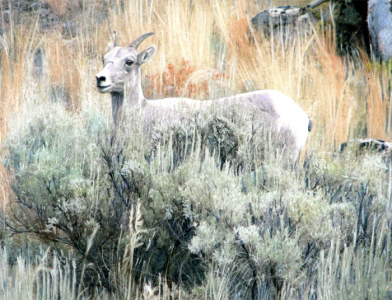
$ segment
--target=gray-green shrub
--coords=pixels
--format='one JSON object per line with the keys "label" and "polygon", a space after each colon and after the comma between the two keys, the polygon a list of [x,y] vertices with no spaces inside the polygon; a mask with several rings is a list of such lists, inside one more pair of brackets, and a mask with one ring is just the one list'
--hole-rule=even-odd
{"label": "gray-green shrub", "polygon": [[[295,170],[289,168],[269,137],[250,126],[247,118],[228,111],[185,116],[171,123],[151,124],[141,112],[131,110],[117,128],[112,128],[102,115],[95,113],[85,114],[82,118],[58,108],[49,108],[30,121],[9,139],[6,166],[13,177],[12,186],[15,196],[7,211],[7,224],[14,233],[29,233],[42,242],[52,245],[57,252],[72,256],[77,261],[77,280],[94,291],[105,289],[116,295],[124,295],[130,273],[140,288],[145,281],[157,285],[161,275],[165,277],[169,285],[179,284],[191,293],[201,288],[209,291],[215,281],[227,285],[222,291],[231,299],[273,299],[279,297],[330,295],[358,295],[357,291],[365,286],[380,286],[381,295],[386,295],[391,279],[373,281],[388,270],[391,231],[390,196],[390,167],[383,159],[370,153],[357,158],[350,153],[336,157],[317,154],[308,157]],[[146,231],[140,237],[141,244],[133,251],[133,271],[123,275],[120,268],[129,238],[129,216],[132,206],[139,201]],[[366,263],[377,276],[359,281],[354,270],[347,269],[347,262],[355,264]],[[345,292],[334,293],[337,287],[329,282],[349,282]],[[330,266],[319,264],[326,259],[335,260]],[[382,259],[382,268],[378,268],[376,256]]]}

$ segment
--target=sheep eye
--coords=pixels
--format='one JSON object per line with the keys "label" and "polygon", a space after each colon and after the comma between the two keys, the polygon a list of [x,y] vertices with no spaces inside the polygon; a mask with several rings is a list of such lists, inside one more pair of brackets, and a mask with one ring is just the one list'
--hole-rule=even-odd
{"label": "sheep eye", "polygon": [[126,62],[127,67],[128,66],[132,66],[133,62],[134,61],[129,60],[127,61]]}

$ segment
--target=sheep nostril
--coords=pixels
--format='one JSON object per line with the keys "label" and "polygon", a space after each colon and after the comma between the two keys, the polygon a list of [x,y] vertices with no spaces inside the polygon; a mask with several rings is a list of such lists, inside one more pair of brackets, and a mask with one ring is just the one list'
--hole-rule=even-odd
{"label": "sheep nostril", "polygon": [[106,77],[102,76],[98,77],[99,76],[96,76],[97,82],[97,86],[99,86],[102,82],[106,81]]}

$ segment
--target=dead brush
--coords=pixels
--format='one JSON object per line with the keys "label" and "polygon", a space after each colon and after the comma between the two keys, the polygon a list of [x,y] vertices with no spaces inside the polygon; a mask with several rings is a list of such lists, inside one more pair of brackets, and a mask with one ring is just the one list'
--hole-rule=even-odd
{"label": "dead brush", "polygon": [[349,58],[341,58],[336,52],[336,45],[332,38],[332,33],[327,31],[326,38],[319,46],[323,48],[317,53],[317,59],[320,64],[324,74],[325,83],[330,89],[326,93],[327,98],[329,101],[323,104],[324,114],[320,114],[321,119],[316,121],[326,124],[328,140],[339,145],[341,143],[347,140],[349,136],[349,124],[353,115],[356,115],[352,108],[353,108],[354,99],[351,92],[349,83],[351,79],[347,74],[347,68],[353,67]]}
{"label": "dead brush", "polygon": [[63,39],[58,35],[52,35],[47,38],[45,48],[46,54],[48,61],[50,73],[51,91],[51,98],[52,102],[63,102],[68,109],[77,110],[80,108],[80,98],[79,100],[81,79],[80,74],[74,62],[76,59],[75,49],[68,47]]}
{"label": "dead brush", "polygon": [[230,43],[230,50],[241,60],[248,60],[248,56],[253,57],[254,55],[254,48],[249,41],[248,34],[248,30],[249,26],[248,21],[246,17],[241,17],[240,19],[232,19],[228,25],[229,28],[228,33],[232,43]]}
{"label": "dead brush", "polygon": [[[15,28],[10,32],[2,36],[0,51],[0,147],[7,139],[9,127],[9,123],[12,117],[19,109],[22,103],[23,95],[23,88],[25,76],[26,60],[26,54],[34,45],[34,35],[24,27]],[[9,178],[4,166],[0,163],[0,206],[4,208],[8,202],[10,191],[9,182]]]}
{"label": "dead brush", "polygon": [[141,242],[142,235],[148,231],[142,227],[144,224],[141,207],[141,203],[137,201],[136,208],[133,204],[130,210],[129,223],[128,227],[129,231],[129,240],[125,248],[125,249],[122,261],[121,272],[123,278],[127,280],[125,289],[125,298],[128,299],[138,299],[139,295],[139,291],[136,285],[134,271],[134,256],[135,250],[143,245],[143,242]]}
{"label": "dead brush", "polygon": [[368,96],[366,100],[366,120],[369,127],[368,136],[390,141],[392,127],[391,126],[391,72],[390,66],[388,69],[388,64],[380,63],[371,60],[364,51],[360,51],[360,56],[363,63],[363,69],[365,76],[367,79]]}
{"label": "dead brush", "polygon": [[[184,60],[179,67],[171,63],[168,63],[165,71],[160,74],[156,74],[148,76],[147,77],[150,81],[152,91],[157,92],[160,97],[180,97],[201,98],[205,98],[209,96],[209,87],[208,80],[203,80],[199,82],[189,82],[192,75],[196,72],[196,68],[188,61]],[[147,97],[152,97],[153,92],[148,89]]]}
{"label": "dead brush", "polygon": [[5,209],[8,203],[9,199],[9,194],[11,191],[9,184],[10,180],[6,170],[4,166],[1,163],[0,166],[0,207],[1,209]]}
{"label": "dead brush", "polygon": [[16,31],[14,36],[21,36],[21,38],[17,39],[11,34],[5,37],[2,41],[4,45],[2,49],[0,49],[0,94],[0,144],[5,141],[5,139],[8,129],[8,124],[10,116],[19,109],[23,90],[25,68],[26,64],[25,59],[26,57],[24,52],[30,42],[26,36],[27,34],[26,29],[22,28]]}

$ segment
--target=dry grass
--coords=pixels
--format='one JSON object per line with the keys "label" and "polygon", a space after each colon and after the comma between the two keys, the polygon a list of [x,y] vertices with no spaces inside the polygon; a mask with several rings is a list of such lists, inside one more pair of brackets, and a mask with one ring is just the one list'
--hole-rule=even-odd
{"label": "dry grass", "polygon": [[[56,0],[42,0],[43,5],[44,4],[48,4],[53,11],[57,14],[59,15],[63,15],[67,12],[67,8],[70,3],[72,3],[72,1],[70,0],[64,0],[60,1]],[[80,2],[78,1],[73,1],[76,2]]]}
{"label": "dry grass", "polygon": [[[24,28],[16,28],[11,27],[11,31],[3,36],[2,40],[3,48],[0,52],[0,138],[0,145],[3,145],[6,140],[8,130],[10,125],[9,122],[12,118],[14,114],[18,112],[22,99],[22,94],[26,70],[26,63],[24,53],[32,43],[28,43],[31,38],[31,34]],[[8,201],[9,194],[10,192],[8,175],[2,163],[0,166],[0,207],[3,207]],[[18,35],[18,39],[14,38]],[[2,152],[0,149],[0,155]]]}
{"label": "dry grass", "polygon": [[368,94],[366,104],[366,120],[368,125],[369,123],[368,135],[380,137],[383,139],[390,140],[391,134],[391,76],[390,67],[383,66],[376,63],[372,63],[366,55],[362,55],[364,66],[363,70],[368,88]]}
{"label": "dry grass", "polygon": [[5,142],[4,138],[7,132],[9,119],[12,114],[18,110],[20,103],[25,71],[25,59],[22,54],[27,45],[27,42],[25,36],[27,32],[23,29],[15,34],[21,37],[15,41],[11,32],[11,37],[5,37],[4,41],[7,47],[2,51],[0,59],[1,59],[1,81],[0,86],[1,90],[0,105],[1,108],[0,113],[0,143]]}
{"label": "dry grass", "polygon": [[77,47],[73,47],[72,42],[67,44],[61,37],[61,35],[55,33],[53,36],[48,36],[44,47],[48,61],[49,76],[53,91],[55,93],[61,92],[60,98],[64,98],[63,100],[69,109],[70,108],[76,110],[79,108],[80,82],[81,84],[80,71],[75,63],[77,56],[76,52],[80,49],[74,49]]}
{"label": "dry grass", "polygon": [[[318,118],[316,117],[318,124],[324,127],[326,140],[334,146],[338,145],[349,138],[349,128],[352,116],[355,115],[354,106],[354,99],[350,89],[350,77],[347,78],[348,68],[353,67],[347,59],[338,56],[335,51],[335,46],[331,37],[331,32],[329,31],[323,40],[318,43],[316,58],[321,68],[317,73],[316,66],[312,66],[313,72],[306,75],[307,79],[316,78],[320,79],[318,90],[315,94],[317,98],[317,112]],[[309,79],[306,84],[311,84]]]}
{"label": "dry grass", "polygon": [[[125,2],[123,8],[113,4],[108,20],[95,27],[81,30],[79,36],[73,41],[66,41],[59,32],[43,33],[21,27],[11,29],[2,39],[4,45],[0,51],[1,66],[0,101],[0,143],[5,142],[12,117],[28,99],[29,73],[33,54],[38,46],[42,46],[44,59],[42,94],[37,101],[51,102],[50,92],[57,87],[63,92],[62,98],[71,110],[79,111],[84,104],[95,105],[106,103],[105,109],[110,106],[108,96],[93,93],[94,74],[101,67],[100,57],[105,51],[108,42],[113,40],[112,30],[118,30],[120,45],[126,45],[137,36],[152,31],[156,34],[143,43],[141,50],[151,44],[158,45],[158,52],[153,61],[143,66],[144,74],[151,80],[149,95],[165,96],[173,93],[167,85],[175,85],[175,95],[184,95],[197,98],[216,97],[222,94],[229,94],[261,89],[276,89],[292,97],[312,118],[316,126],[309,138],[308,148],[323,150],[330,149],[352,137],[367,135],[371,137],[389,140],[391,135],[390,95],[388,90],[390,76],[386,68],[373,62],[361,53],[352,61],[336,55],[334,41],[331,37],[334,28],[327,30],[315,29],[312,34],[295,39],[292,44],[283,45],[276,40],[271,41],[259,36],[255,37],[253,45],[248,42],[247,29],[248,20],[269,4],[261,1],[193,1],[183,0],[157,1],[140,0]],[[65,14],[64,9],[72,2],[45,0],[58,14]],[[297,0],[286,4],[304,4]],[[81,1],[74,1],[72,5],[81,5]],[[86,22],[93,23],[86,14]],[[83,3],[96,3],[92,0]],[[85,97],[88,89],[88,101]]]}
{"label": "dry grass", "polygon": [[0,166],[0,207],[5,207],[8,202],[10,190],[9,183],[9,179],[8,174],[6,170],[2,164]]}
{"label": "dry grass", "polygon": [[149,89],[146,89],[146,96],[150,98],[154,98],[156,93],[158,93],[159,97],[186,97],[196,99],[209,99],[211,86],[210,85],[211,80],[221,80],[226,77],[224,73],[214,72],[208,74],[205,72],[199,73],[194,66],[190,65],[190,61],[183,61],[180,66],[176,66],[171,63],[168,63],[166,70],[157,74],[147,76],[150,82]]}
{"label": "dry grass", "polygon": [[65,16],[70,13],[74,13],[77,9],[83,8],[83,6],[94,4],[99,2],[99,0],[41,0],[41,3],[46,4],[48,4],[51,9],[56,15],[61,16]]}
{"label": "dry grass", "polygon": [[[370,59],[360,50],[354,59],[343,58],[337,55],[332,28],[322,29],[316,28],[308,35],[299,35],[290,43],[284,43],[259,36],[253,36],[253,42],[249,44],[248,22],[258,11],[264,9],[265,1],[252,2],[243,0],[210,1],[200,0],[138,0],[128,1],[121,7],[114,4],[108,19],[94,27],[90,14],[85,14],[86,24],[74,40],[66,40],[57,29],[46,33],[13,26],[0,40],[0,144],[4,145],[11,130],[20,122],[27,123],[44,105],[50,115],[50,108],[56,109],[56,103],[65,105],[67,110],[61,114],[73,114],[81,124],[86,120],[85,116],[97,112],[110,117],[110,96],[97,94],[94,87],[95,75],[101,67],[101,55],[105,53],[108,42],[113,40],[113,29],[119,32],[119,44],[124,47],[141,34],[152,31],[156,33],[140,46],[140,51],[155,43],[158,47],[158,52],[151,62],[142,67],[148,87],[145,95],[154,97],[183,96],[202,99],[261,89],[276,89],[292,97],[312,118],[315,125],[306,147],[310,151],[329,151],[351,137],[368,137],[391,140],[392,108],[390,104],[391,74],[390,69]],[[123,273],[129,294],[135,293],[133,278],[134,250],[139,247],[142,230],[140,207],[131,214],[129,229],[129,243],[123,258]],[[7,206],[10,192],[8,173],[0,162],[0,206]],[[212,274],[209,284],[215,298],[225,299],[228,293],[221,278]],[[80,5],[81,1],[63,1],[45,0],[57,14],[66,17],[68,5]],[[146,283],[145,294],[153,300],[157,293],[164,299],[176,298],[170,294],[167,284],[157,291]],[[42,49],[42,76],[34,74],[34,57],[38,49]],[[329,267],[321,260],[326,275]],[[0,156],[1,163],[5,153],[1,149]],[[273,1],[278,5],[288,1]],[[96,0],[84,0],[91,4]],[[344,177],[337,172],[335,177]],[[105,122],[112,122],[107,116]],[[334,257],[331,249],[330,260]],[[335,286],[325,286],[332,290]],[[290,1],[292,5],[299,1]],[[319,220],[319,214],[313,218]]]}

